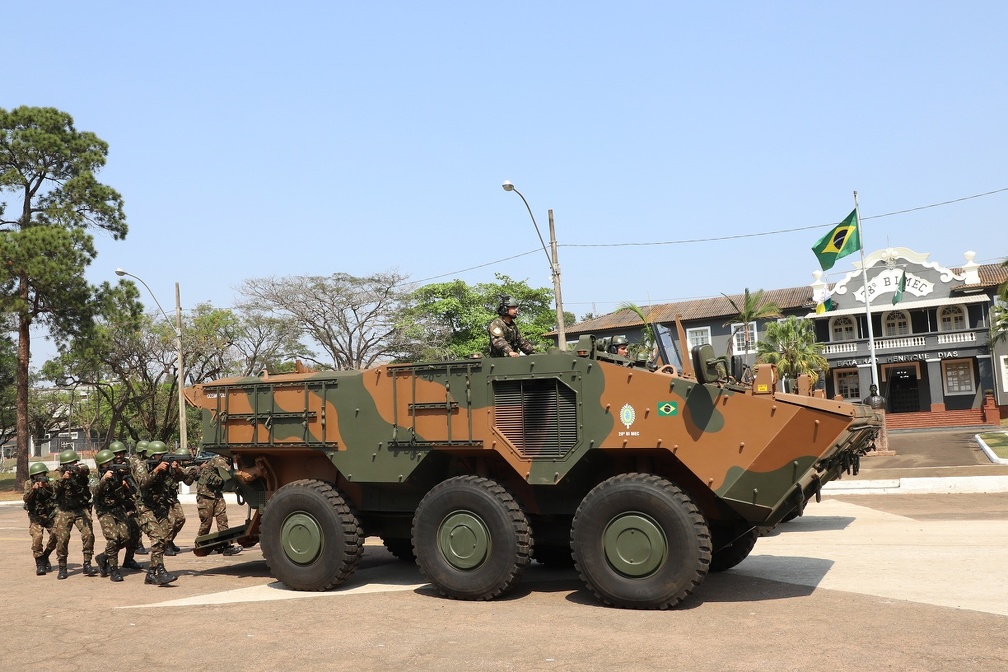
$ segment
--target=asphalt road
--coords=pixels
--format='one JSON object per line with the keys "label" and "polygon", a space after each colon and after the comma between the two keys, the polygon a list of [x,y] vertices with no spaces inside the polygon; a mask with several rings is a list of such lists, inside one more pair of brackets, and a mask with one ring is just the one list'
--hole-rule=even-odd
{"label": "asphalt road", "polygon": [[[829,497],[760,540],[752,554],[735,569],[708,576],[697,592],[677,609],[662,612],[632,611],[601,607],[572,570],[554,570],[533,564],[514,593],[494,602],[460,602],[437,597],[413,565],[393,559],[376,540],[369,539],[361,567],[346,585],[327,593],[296,593],[273,581],[257,546],[233,557],[183,555],[165,560],[168,569],[181,575],[178,583],[162,588],[143,585],[143,573],[129,572],[123,584],[80,575],[81,545],[75,532],[71,545],[69,580],[35,576],[25,513],[18,506],[0,506],[0,593],[4,598],[0,670],[46,669],[75,670],[111,669],[330,670],[874,670],[1008,670],[1008,494],[991,495],[917,495]],[[190,519],[178,542],[191,549],[196,520],[194,507],[186,506]],[[231,506],[231,519],[241,518],[241,510]]]}

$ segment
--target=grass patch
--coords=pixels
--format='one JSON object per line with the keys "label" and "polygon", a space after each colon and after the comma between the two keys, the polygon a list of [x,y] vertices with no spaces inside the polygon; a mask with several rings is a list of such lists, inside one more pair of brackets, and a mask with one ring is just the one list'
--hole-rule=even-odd
{"label": "grass patch", "polygon": [[1008,435],[1004,432],[992,432],[979,435],[980,437],[993,452],[1001,459],[1008,459]]}
{"label": "grass patch", "polygon": [[21,500],[23,492],[14,490],[15,479],[16,473],[13,470],[0,472],[0,501],[17,500]]}

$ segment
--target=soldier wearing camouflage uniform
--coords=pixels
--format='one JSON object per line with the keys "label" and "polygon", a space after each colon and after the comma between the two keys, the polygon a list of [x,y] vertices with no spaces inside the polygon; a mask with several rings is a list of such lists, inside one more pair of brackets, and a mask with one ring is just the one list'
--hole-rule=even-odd
{"label": "soldier wearing camouflage uniform", "polygon": [[[171,466],[169,462],[161,462],[149,470],[145,461],[137,459],[133,464],[133,476],[140,489],[141,497],[137,500],[138,520],[141,528],[150,540],[150,561],[145,579],[145,584],[163,586],[177,580],[177,576],[167,572],[163,566],[164,547],[168,529],[168,512],[172,501],[166,474]],[[148,445],[147,452],[150,456],[163,454],[167,451],[162,442],[156,441]]]}
{"label": "soldier wearing camouflage uniform", "polygon": [[[139,570],[144,568],[133,558],[136,553],[145,554],[147,550],[142,546],[141,532],[138,520],[136,501],[140,495],[138,487],[132,491],[129,504],[126,509],[128,536],[124,547],[125,551],[123,561],[120,566],[124,569],[132,569]],[[114,454],[114,463],[129,466],[132,473],[133,468],[131,459],[129,455],[127,446],[121,441],[115,440],[110,443],[109,448]]]}
{"label": "soldier wearing camouflage uniform", "polygon": [[[197,482],[197,504],[200,523],[197,536],[208,534],[215,518],[218,532],[229,529],[225,502],[223,496],[223,488],[225,480],[221,474],[221,470],[228,472],[230,466],[228,462],[223,456],[215,455],[211,460],[201,465]],[[241,551],[241,547],[231,543],[220,551],[224,555],[234,555]]]}
{"label": "soldier wearing camouflage uniform", "polygon": [[179,498],[179,484],[192,485],[198,477],[198,467],[194,466],[186,467],[179,466],[178,462],[191,459],[188,450],[180,449],[172,455],[177,457],[179,461],[173,461],[167,476],[170,484],[171,502],[168,519],[168,531],[165,547],[165,555],[173,556],[182,550],[173,542],[177,535],[185,525],[186,519],[184,511]]}
{"label": "soldier wearing camouflage uniform", "polygon": [[110,467],[116,456],[110,449],[100,450],[95,459],[100,475],[94,491],[95,508],[106,544],[105,551],[97,555],[95,559],[102,577],[110,577],[113,582],[123,581],[118,564],[118,551],[125,547],[130,537],[129,524],[129,511],[134,508],[133,492],[138,489],[130,472],[118,473]]}
{"label": "soldier wearing camouflage uniform", "polygon": [[[23,498],[24,508],[28,513],[29,521],[29,530],[32,540],[32,550],[36,565],[36,575],[43,575],[52,569],[50,555],[57,545],[57,539],[53,530],[55,511],[55,497],[47,466],[41,462],[34,462],[29,469],[29,479],[25,481]],[[48,541],[43,549],[43,537],[46,530],[49,534]]]}
{"label": "soldier wearing camouflage uniform", "polygon": [[54,488],[56,508],[54,528],[57,538],[58,580],[67,579],[67,569],[68,549],[71,530],[75,525],[82,536],[83,572],[88,577],[98,575],[91,564],[95,540],[91,515],[91,493],[89,485],[90,470],[87,465],[79,463],[79,456],[74,450],[68,449],[60,452],[60,468],[61,476],[55,481]]}
{"label": "soldier wearing camouflage uniform", "polygon": [[498,310],[498,317],[491,321],[488,327],[490,342],[490,353],[492,357],[515,357],[520,356],[519,350],[527,355],[534,353],[534,346],[520,334],[518,327],[515,322],[518,312],[518,301],[510,297],[502,295]]}

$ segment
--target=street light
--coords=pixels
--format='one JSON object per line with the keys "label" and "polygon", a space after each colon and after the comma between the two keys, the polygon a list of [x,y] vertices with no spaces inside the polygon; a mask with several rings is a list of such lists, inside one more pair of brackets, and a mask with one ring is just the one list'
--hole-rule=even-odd
{"label": "street light", "polygon": [[534,215],[526,199],[514,186],[510,181],[505,180],[501,186],[505,191],[517,193],[524,202],[532,220],[538,236],[549,261],[553,278],[556,309],[556,315],[559,349],[566,350],[566,336],[561,294],[560,269],[557,254],[557,246],[552,209],[548,210],[551,255],[547,248],[535,219]]}
{"label": "street light", "polygon": [[[184,392],[183,394],[184,379],[182,337],[182,324],[179,283],[175,282],[176,320],[175,326],[177,351],[177,376],[180,446],[188,450],[185,405]],[[115,271],[117,276],[128,276],[138,281],[145,287],[168,322],[172,323],[171,319],[163,308],[150,288],[143,279],[118,267]]]}

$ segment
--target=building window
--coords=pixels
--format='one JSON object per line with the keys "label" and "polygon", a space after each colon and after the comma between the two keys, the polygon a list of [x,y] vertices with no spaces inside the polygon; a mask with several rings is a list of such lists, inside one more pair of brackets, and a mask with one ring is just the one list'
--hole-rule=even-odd
{"label": "building window", "polygon": [[712,343],[711,342],[711,331],[710,327],[705,327],[701,328],[692,328],[686,330],[687,340],[689,344],[690,352],[694,346]]}
{"label": "building window", "polygon": [[859,375],[857,369],[844,369],[842,370],[834,370],[834,386],[836,393],[840,395],[846,400],[856,401],[862,399],[859,383]]}
{"label": "building window", "polygon": [[966,329],[966,321],[964,309],[960,306],[947,306],[940,309],[938,315],[939,327],[939,331],[953,331]]}
{"label": "building window", "polygon": [[972,360],[966,359],[962,360],[942,360],[944,391],[946,395],[962,395],[975,393]]}
{"label": "building window", "polygon": [[892,311],[887,313],[883,317],[883,332],[884,336],[889,337],[908,335],[911,333],[910,328],[910,321],[907,313],[903,311]]}
{"label": "building window", "polygon": [[1003,391],[1008,391],[1008,355],[1006,355],[1001,357],[1002,388]]}
{"label": "building window", "polygon": [[831,341],[842,341],[853,340],[857,338],[856,324],[852,318],[848,316],[840,316],[832,319],[830,325]]}
{"label": "building window", "polygon": [[731,324],[731,330],[734,335],[733,350],[733,354],[739,355],[742,354],[751,354],[756,352],[757,336],[757,330],[756,323],[753,322],[749,324],[749,349],[747,350],[745,346],[745,332],[743,323],[735,323]]}

